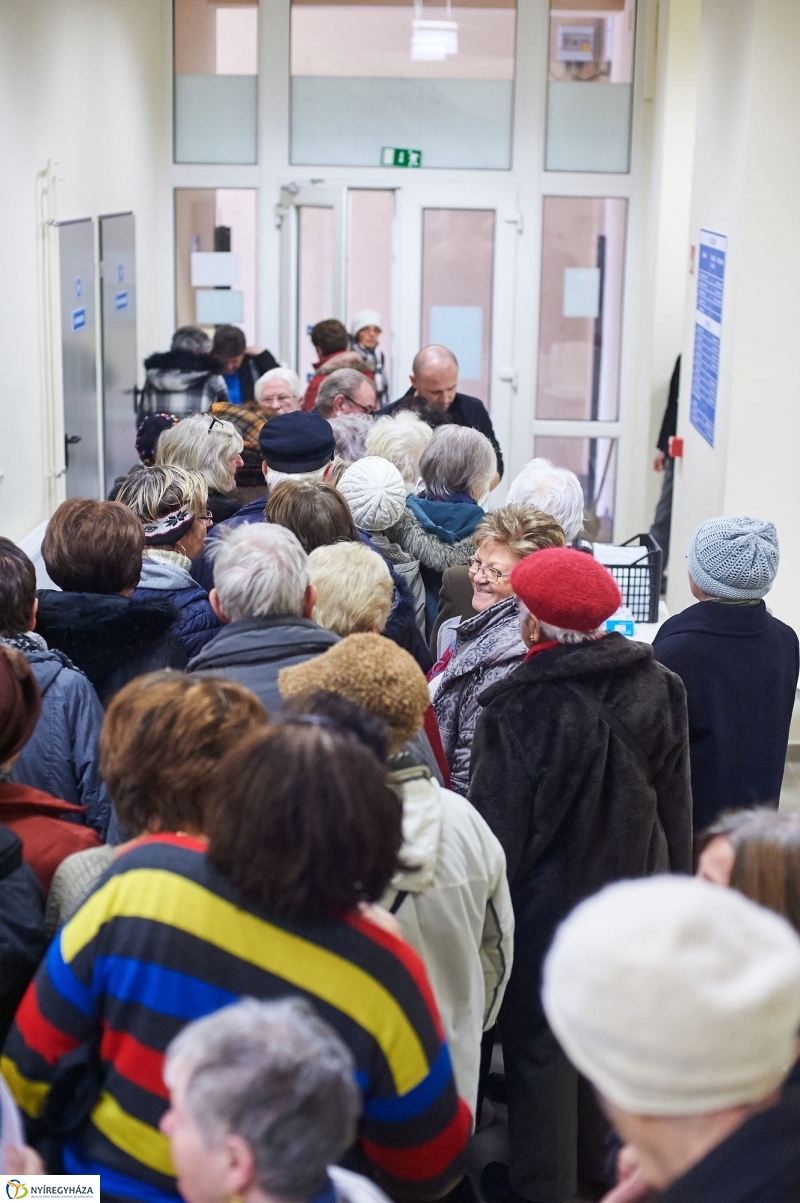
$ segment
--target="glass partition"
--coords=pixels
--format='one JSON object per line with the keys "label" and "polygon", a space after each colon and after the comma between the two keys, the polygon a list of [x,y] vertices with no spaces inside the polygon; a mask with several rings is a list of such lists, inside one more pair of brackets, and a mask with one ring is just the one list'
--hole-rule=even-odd
{"label": "glass partition", "polygon": [[584,438],[551,436],[534,438],[535,455],[549,459],[558,466],[570,469],[578,476],[584,493],[585,505],[584,532],[592,541],[609,542],[613,541],[614,509],[617,468],[617,440],[606,438]]}
{"label": "glass partition", "polygon": [[249,345],[256,343],[256,209],[257,193],[255,189],[175,189],[176,317],[176,326],[197,325],[207,330],[211,337],[215,325],[232,324],[242,327]]}
{"label": "glass partition", "polygon": [[316,353],[309,336],[314,324],[335,316],[334,283],[334,226],[335,216],[333,207],[307,206],[298,207],[298,373],[304,384],[311,379]]}
{"label": "glass partition", "polygon": [[256,136],[258,0],[174,0],[174,162],[179,163],[253,163],[257,161]]}
{"label": "glass partition", "polygon": [[627,200],[618,198],[545,197],[544,204],[538,374],[536,414],[538,419],[616,421],[618,414],[620,356]]}
{"label": "glass partition", "polygon": [[545,168],[549,171],[629,172],[630,168],[630,139],[636,0],[551,0],[550,23],[548,100]]}
{"label": "glass partition", "polygon": [[423,210],[422,346],[435,342],[446,346],[455,354],[459,364],[459,387],[462,392],[476,395],[489,407],[495,216],[494,210],[446,209],[430,209]]}
{"label": "glass partition", "polygon": [[510,168],[516,19],[516,0],[450,0],[437,4],[421,0],[399,3],[388,0],[291,0],[291,160],[294,164],[376,166],[387,164],[386,148],[421,151],[421,168]]}

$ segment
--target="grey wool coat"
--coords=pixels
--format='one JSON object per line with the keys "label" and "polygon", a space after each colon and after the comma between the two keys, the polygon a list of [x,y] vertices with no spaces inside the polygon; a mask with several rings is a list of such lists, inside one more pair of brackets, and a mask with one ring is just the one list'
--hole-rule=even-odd
{"label": "grey wool coat", "polygon": [[451,772],[451,789],[464,796],[468,794],[471,750],[476,725],[482,709],[480,694],[488,687],[500,681],[522,663],[527,650],[521,638],[519,610],[516,597],[512,596],[494,604],[458,626],[453,654],[441,676],[433,703],[445,752]]}

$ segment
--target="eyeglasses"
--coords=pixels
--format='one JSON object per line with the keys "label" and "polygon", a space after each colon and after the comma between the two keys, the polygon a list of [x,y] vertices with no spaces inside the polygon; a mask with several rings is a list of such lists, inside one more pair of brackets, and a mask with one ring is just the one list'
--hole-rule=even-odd
{"label": "eyeglasses", "polygon": [[218,424],[222,427],[222,420],[217,417],[216,415],[212,415],[211,421],[208,427],[208,433],[210,434],[214,427],[214,426]]}
{"label": "eyeglasses", "polygon": [[356,407],[360,411],[371,418],[375,418],[375,410],[362,405],[352,398],[345,395],[345,399],[352,405]]}
{"label": "eyeglasses", "polygon": [[509,576],[511,574],[501,572],[495,568],[486,565],[476,556],[472,556],[468,561],[470,575],[476,575],[480,572],[482,572],[486,580],[492,583],[496,584],[502,579]]}
{"label": "eyeglasses", "polygon": [[205,524],[206,528],[210,528],[213,524],[213,517],[210,510],[207,509],[203,515],[198,519]]}

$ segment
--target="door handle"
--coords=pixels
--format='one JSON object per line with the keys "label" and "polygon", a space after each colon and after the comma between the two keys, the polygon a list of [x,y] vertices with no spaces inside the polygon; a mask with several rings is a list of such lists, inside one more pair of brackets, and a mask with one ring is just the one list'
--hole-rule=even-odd
{"label": "door handle", "polygon": [[82,441],[82,436],[72,435],[65,435],[64,439],[65,445],[65,472],[69,465],[69,446],[74,445]]}

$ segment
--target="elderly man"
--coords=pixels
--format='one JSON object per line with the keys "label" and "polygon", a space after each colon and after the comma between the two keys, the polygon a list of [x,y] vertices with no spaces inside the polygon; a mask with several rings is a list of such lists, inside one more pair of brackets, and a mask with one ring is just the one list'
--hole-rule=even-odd
{"label": "elderly man", "polygon": [[[549,1028],[538,1002],[542,962],[557,925],[577,903],[611,881],[664,872],[690,872],[692,861],[692,817],[686,696],[681,680],[654,660],[651,646],[603,632],[603,624],[620,605],[620,592],[612,576],[589,555],[565,547],[541,550],[521,561],[511,572],[512,589],[523,604],[522,638],[530,650],[524,662],[507,678],[485,691],[472,749],[469,797],[505,847],[516,921],[515,962],[499,1022],[505,1061],[511,1168],[493,1162],[483,1171],[482,1190],[487,1203],[524,1199],[541,1203],[573,1197],[577,1187],[578,1092],[576,1079]],[[603,1141],[596,1140],[597,1163],[585,1176],[599,1178]],[[589,1100],[584,1115],[600,1127]]]}
{"label": "elderly man", "polygon": [[459,365],[454,353],[444,346],[433,344],[421,349],[415,357],[410,378],[411,387],[405,396],[382,410],[382,414],[391,414],[402,408],[407,408],[414,398],[420,398],[446,416],[446,420],[461,426],[473,427],[485,435],[491,442],[497,458],[497,472],[492,483],[493,488],[503,476],[503,456],[485,405],[480,399],[458,392]]}
{"label": "elderly man", "polygon": [[692,879],[663,877],[611,886],[578,907],[559,930],[544,967],[543,1005],[551,1025],[573,1065],[593,1083],[617,1132],[627,1144],[617,1162],[621,1181],[605,1203],[646,1203],[654,1190],[660,1203],[795,1203],[800,1197],[800,1098],[795,1087],[779,1093],[797,1056],[796,1037],[800,1020],[800,943],[787,921],[730,890]]}
{"label": "elderly man", "polygon": [[215,613],[225,626],[189,663],[186,671],[232,679],[254,691],[270,714],[278,711],[281,704],[277,681],[280,670],[320,654],[337,642],[339,637],[310,620],[316,599],[307,556],[294,534],[282,525],[261,523],[244,525],[225,536],[213,563],[214,586],[208,596]]}
{"label": "elderly man", "polygon": [[346,415],[359,415],[371,417],[376,412],[377,400],[376,391],[372,381],[361,372],[351,368],[343,368],[335,371],[325,378],[318,391],[315,404],[316,412],[327,419],[335,418]]}
{"label": "elderly man", "polygon": [[[292,412],[274,417],[262,427],[259,434],[263,476],[270,491],[282,480],[326,480],[331,473],[335,451],[335,440],[329,423],[315,413]],[[213,586],[212,559],[217,540],[225,531],[246,524],[263,522],[266,499],[262,494],[244,506],[231,518],[215,525],[210,530],[201,556],[193,562],[192,576],[209,593]]]}
{"label": "elderly man", "polygon": [[[578,477],[568,469],[556,466],[545,458],[535,458],[524,465],[509,487],[505,504],[532,505],[557,522],[564,532],[567,544],[572,544],[578,537],[583,527],[584,511],[584,497]],[[431,636],[431,651],[435,660],[439,628],[446,621],[456,618],[466,620],[476,615],[472,604],[473,588],[467,565],[458,565],[444,571],[439,600],[439,610]]]}

